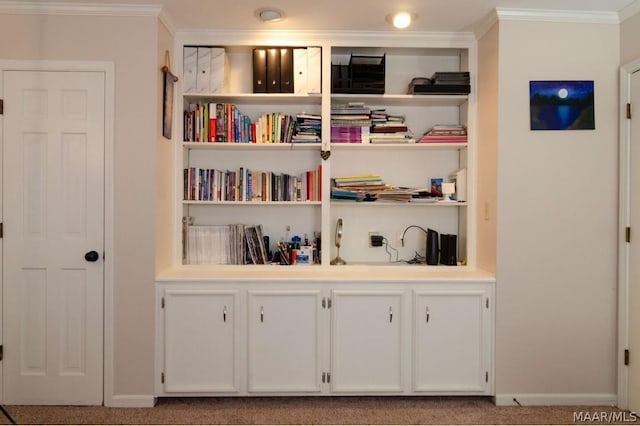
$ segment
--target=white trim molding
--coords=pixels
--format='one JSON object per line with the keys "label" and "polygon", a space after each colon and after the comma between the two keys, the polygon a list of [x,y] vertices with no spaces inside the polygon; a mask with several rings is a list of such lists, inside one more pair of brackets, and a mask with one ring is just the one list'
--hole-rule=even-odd
{"label": "white trim molding", "polygon": [[620,20],[617,12],[594,11],[566,10],[525,9],[505,8],[499,7],[495,9],[499,20],[524,21],[558,22],[587,23],[596,24],[594,23],[609,24],[619,24]]}
{"label": "white trim molding", "polygon": [[260,31],[250,30],[187,29],[179,30],[175,33],[176,40],[185,44],[195,43],[223,45],[227,44],[240,45],[280,45],[297,44],[303,41],[311,45],[324,45],[331,39],[331,45],[337,47],[359,45],[390,45],[405,47],[423,47],[427,45],[438,48],[453,48],[468,47],[476,42],[475,35],[471,32],[422,32],[392,33],[381,31],[327,31],[305,30],[264,30]]}
{"label": "white trim molding", "polygon": [[553,394],[496,394],[494,401],[496,405],[501,406],[577,406],[616,406],[617,398],[616,394],[566,394],[562,393],[558,394]]}
{"label": "white trim molding", "polygon": [[626,116],[626,104],[631,101],[631,74],[640,71],[640,58],[621,66],[619,77],[620,84],[619,101],[619,193],[618,198],[619,202],[618,235],[618,338],[617,349],[618,407],[628,409],[628,367],[624,363],[624,351],[629,348],[629,269],[630,265],[629,252],[629,246],[626,242],[625,235],[625,228],[630,225],[631,212],[629,204],[630,196],[630,173],[631,168],[630,159],[631,134],[630,121]]}
{"label": "white trim molding", "polygon": [[116,4],[84,3],[52,2],[30,1],[17,1],[0,1],[0,14],[35,15],[71,15],[94,16],[138,16],[159,17],[163,8],[159,5],[139,4]]}
{"label": "white trim molding", "polygon": [[639,13],[640,13],[640,0],[637,0],[632,3],[621,10],[619,12],[619,18],[620,22],[622,22],[631,17]]}
{"label": "white trim molding", "polygon": [[105,400],[105,406],[111,407],[122,408],[147,408],[154,407],[158,399],[151,395],[113,395],[109,400]]}

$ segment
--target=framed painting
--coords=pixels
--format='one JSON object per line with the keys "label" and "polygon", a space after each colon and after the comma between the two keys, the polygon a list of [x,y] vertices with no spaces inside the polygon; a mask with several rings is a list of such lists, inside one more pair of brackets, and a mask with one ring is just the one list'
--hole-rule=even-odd
{"label": "framed painting", "polygon": [[530,130],[595,130],[594,93],[594,82],[581,80],[558,80],[556,81],[530,81],[529,91],[530,107]]}

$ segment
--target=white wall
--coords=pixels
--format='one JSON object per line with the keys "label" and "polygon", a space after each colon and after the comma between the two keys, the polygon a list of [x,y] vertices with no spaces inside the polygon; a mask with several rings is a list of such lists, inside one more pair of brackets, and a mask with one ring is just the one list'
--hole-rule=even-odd
{"label": "white wall", "polygon": [[157,18],[147,17],[124,18],[112,17],[71,16],[0,15],[0,58],[29,60],[42,59],[54,60],[113,61],[115,66],[114,233],[114,302],[113,392],[122,397],[122,403],[153,395],[155,239],[156,195],[156,153],[155,146],[158,122],[157,111],[158,100]]}
{"label": "white wall", "polygon": [[[162,23],[158,23],[157,70],[158,80],[157,84],[158,102],[156,106],[156,114],[158,118],[156,148],[156,180],[155,184],[156,198],[155,244],[156,258],[155,271],[159,272],[172,266],[173,258],[173,247],[172,230],[174,229],[173,212],[175,208],[175,201],[173,197],[175,155],[174,139],[170,140],[163,137],[162,119],[163,115],[163,98],[164,76],[161,70],[165,63],[165,51],[169,52],[172,74],[182,74],[176,69],[173,50],[174,44],[173,36]],[[179,122],[174,117],[173,124],[173,134],[180,134]],[[177,96],[177,87],[174,87],[174,96]],[[174,115],[176,115],[176,105],[174,101]]]}
{"label": "white wall", "polygon": [[477,214],[477,267],[495,273],[496,257],[497,195],[498,127],[499,122],[498,117],[499,49],[498,51],[499,25],[494,25],[478,42],[478,90],[477,135],[478,151]]}
{"label": "white wall", "polygon": [[[521,403],[534,403],[538,394],[556,395],[557,401],[572,400],[598,401],[600,397],[613,399],[616,392],[616,325],[618,97],[619,32],[618,25],[508,21],[501,21],[499,35],[499,112],[496,345],[496,391],[498,397],[519,394]],[[594,80],[596,131],[529,131],[529,80],[563,80]]]}
{"label": "white wall", "polygon": [[[639,12],[624,20],[621,24],[620,30],[621,32],[621,64],[626,64],[636,59],[640,58],[640,43],[638,42],[640,39],[640,12]],[[640,9],[639,5],[636,9]]]}

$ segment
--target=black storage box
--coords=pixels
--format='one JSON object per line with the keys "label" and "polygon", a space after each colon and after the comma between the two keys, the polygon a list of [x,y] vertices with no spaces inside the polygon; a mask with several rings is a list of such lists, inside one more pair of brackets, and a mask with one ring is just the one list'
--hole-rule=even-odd
{"label": "black storage box", "polygon": [[332,64],[332,93],[338,93],[367,94],[385,94],[385,55],[381,56],[373,56],[351,55],[350,60],[348,65],[342,65]]}
{"label": "black storage box", "polygon": [[351,55],[349,67],[351,72],[351,81],[352,93],[369,94],[385,94],[385,63],[386,55],[380,56],[363,56]]}
{"label": "black storage box", "polygon": [[349,70],[349,65],[339,65],[331,64],[331,76],[332,82],[331,80],[332,93],[352,93],[351,88],[351,82]]}

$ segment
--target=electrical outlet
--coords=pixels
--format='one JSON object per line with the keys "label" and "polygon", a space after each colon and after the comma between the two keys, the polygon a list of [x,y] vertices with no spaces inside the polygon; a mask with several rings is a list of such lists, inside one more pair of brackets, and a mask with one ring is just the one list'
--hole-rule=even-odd
{"label": "electrical outlet", "polygon": [[380,234],[376,231],[369,231],[368,234],[368,243],[369,247],[374,247],[373,242],[373,237],[378,235]]}
{"label": "electrical outlet", "polygon": [[384,237],[379,235],[371,235],[370,238],[370,246],[373,247],[379,247],[383,246],[384,241]]}

